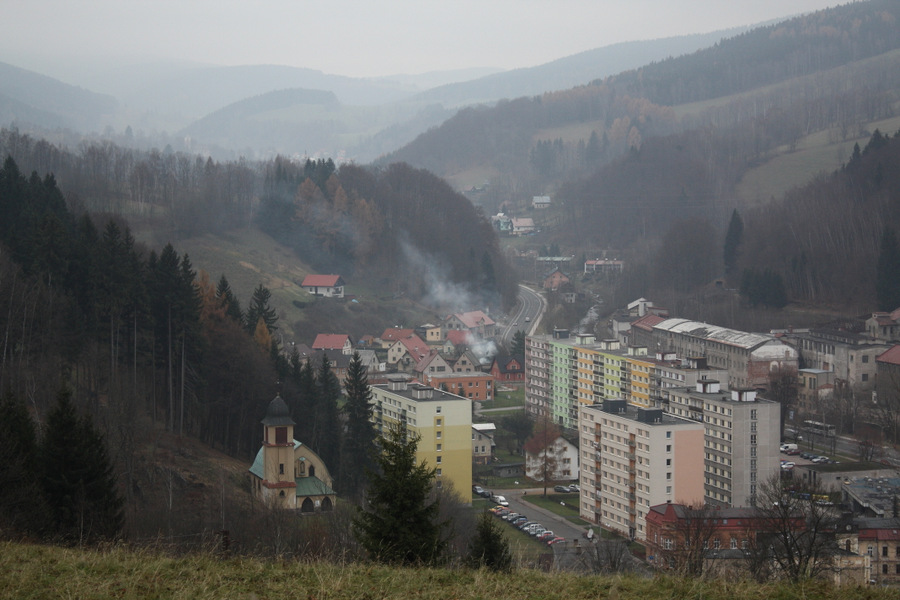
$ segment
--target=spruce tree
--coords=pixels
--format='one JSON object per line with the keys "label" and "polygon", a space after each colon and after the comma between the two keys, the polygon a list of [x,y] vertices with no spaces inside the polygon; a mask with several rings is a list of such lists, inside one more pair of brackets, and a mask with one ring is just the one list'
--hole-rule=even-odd
{"label": "spruce tree", "polygon": [[361,500],[362,493],[366,486],[366,474],[374,465],[375,442],[377,433],[372,422],[371,392],[368,383],[366,369],[358,352],[354,352],[349,364],[344,386],[346,394],[346,400],[343,411],[346,416],[346,431],[341,450],[341,477],[340,488],[343,494],[355,500]]}
{"label": "spruce tree", "polygon": [[484,510],[478,520],[474,537],[470,540],[466,562],[468,566],[475,569],[484,567],[494,571],[503,572],[510,571],[512,564],[512,558],[509,545],[499,524],[495,521],[490,512]]}
{"label": "spruce tree", "polygon": [[37,443],[33,422],[24,403],[7,393],[0,402],[0,529],[18,533],[38,532],[41,514],[41,496],[36,473],[37,465]]}
{"label": "spruce tree", "polygon": [[439,521],[439,501],[432,496],[432,486],[436,470],[423,463],[419,463],[416,456],[418,437],[407,432],[405,428],[395,427],[380,441],[381,453],[376,456],[377,471],[370,473],[365,508],[361,509],[354,521],[354,530],[359,542],[374,560],[390,564],[413,565],[418,564],[433,565],[441,560],[447,547],[443,534],[449,523]]}
{"label": "spruce tree", "polygon": [[276,325],[278,318],[276,310],[268,305],[271,298],[271,292],[260,283],[256,289],[255,289],[249,305],[245,319],[246,326],[251,333],[255,330],[258,320],[262,318],[270,332],[274,332],[277,328]]}
{"label": "spruce tree", "polygon": [[318,432],[315,449],[324,462],[328,465],[332,475],[337,480],[341,479],[340,464],[341,429],[339,403],[341,395],[341,388],[340,383],[331,368],[331,362],[323,351],[320,367],[316,379],[317,386],[319,390],[319,403],[316,410],[317,428]]}
{"label": "spruce tree", "polygon": [[78,417],[67,390],[62,390],[58,395],[56,404],[47,417],[45,436],[39,448],[41,481],[48,508],[52,535],[68,542],[87,543],[114,538],[122,528],[122,501],[117,490],[116,481],[103,437],[94,427],[89,417]]}

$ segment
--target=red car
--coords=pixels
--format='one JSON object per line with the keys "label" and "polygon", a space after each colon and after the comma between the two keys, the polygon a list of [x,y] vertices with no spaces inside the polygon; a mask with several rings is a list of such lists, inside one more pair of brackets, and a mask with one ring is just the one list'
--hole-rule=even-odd
{"label": "red car", "polygon": [[557,544],[555,543],[565,542],[565,538],[561,537],[553,537],[553,538],[546,541],[547,544],[550,545]]}

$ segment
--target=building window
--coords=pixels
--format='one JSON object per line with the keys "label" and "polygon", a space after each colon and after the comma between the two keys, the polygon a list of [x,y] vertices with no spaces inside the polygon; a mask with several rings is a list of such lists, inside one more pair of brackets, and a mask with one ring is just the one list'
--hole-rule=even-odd
{"label": "building window", "polygon": [[436,447],[436,451],[441,451],[442,449],[442,444],[437,444]]}
{"label": "building window", "polygon": [[436,408],[436,414],[441,414],[441,411],[442,409],[440,405],[439,404]]}
{"label": "building window", "polygon": [[[441,439],[442,435],[442,433],[441,431],[437,431],[436,433],[436,437],[437,439]],[[473,440],[475,436],[473,432]]]}
{"label": "building window", "polygon": [[275,427],[275,444],[287,444],[287,427]]}
{"label": "building window", "polygon": [[867,382],[868,380],[868,374],[864,373],[865,374],[862,374],[861,378],[863,382]]}
{"label": "building window", "polygon": [[885,574],[885,576],[888,572],[888,565],[886,564],[882,564],[882,574]]}
{"label": "building window", "polygon": [[442,470],[441,468],[437,468],[436,471],[436,476],[441,476],[442,474]]}
{"label": "building window", "polygon": [[868,363],[869,361],[869,356],[867,355],[863,355],[862,358],[862,363]]}
{"label": "building window", "polygon": [[671,445],[667,445],[666,448],[666,452],[670,452],[669,453],[672,451],[672,447]]}
{"label": "building window", "polygon": [[281,463],[279,465],[279,474],[284,474],[284,465],[285,464]]}
{"label": "building window", "polygon": [[867,553],[870,557],[874,556],[874,550],[873,546],[869,545],[868,547],[867,545]]}
{"label": "building window", "polygon": [[436,458],[436,462],[437,464],[441,464],[442,462],[442,458],[441,456],[437,456]]}
{"label": "building window", "polygon": [[884,545],[882,549],[882,556],[884,557],[888,557],[888,546]]}
{"label": "building window", "polygon": [[437,420],[436,418],[436,426],[440,427],[442,424],[442,419],[438,418]]}

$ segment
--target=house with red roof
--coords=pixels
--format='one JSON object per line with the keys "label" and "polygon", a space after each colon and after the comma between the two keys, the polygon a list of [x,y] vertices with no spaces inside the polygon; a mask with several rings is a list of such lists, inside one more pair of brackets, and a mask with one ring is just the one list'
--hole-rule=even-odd
{"label": "house with red roof", "polygon": [[393,327],[385,330],[378,338],[381,348],[385,349],[389,348],[398,341],[414,334],[414,330],[410,328]]}
{"label": "house with red roof", "polygon": [[353,345],[350,336],[346,334],[318,334],[312,346],[313,350],[337,351],[344,355],[350,355],[353,351]]}
{"label": "house with red roof", "polygon": [[414,373],[419,379],[427,384],[426,376],[430,374],[444,374],[452,372],[451,366],[443,356],[436,350],[430,350],[428,354],[421,360],[417,363],[414,369]]}
{"label": "house with red roof", "polygon": [[300,286],[306,291],[315,296],[343,298],[345,283],[340,275],[330,274],[309,274],[304,279]]}
{"label": "house with red roof", "polygon": [[426,343],[414,334],[398,340],[388,348],[388,354],[387,363],[391,365],[395,365],[399,370],[412,371],[419,362],[429,354],[430,349]]}
{"label": "house with red roof", "polygon": [[482,339],[492,338],[496,333],[496,325],[494,321],[482,311],[470,311],[468,312],[451,314],[445,319],[444,328],[448,336],[451,331],[458,330],[467,331],[476,336]]}

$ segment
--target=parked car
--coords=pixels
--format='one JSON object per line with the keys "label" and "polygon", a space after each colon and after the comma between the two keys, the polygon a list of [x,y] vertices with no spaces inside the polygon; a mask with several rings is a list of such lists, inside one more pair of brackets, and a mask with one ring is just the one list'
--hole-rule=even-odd
{"label": "parked car", "polygon": [[473,485],[472,488],[474,494],[481,496],[485,490],[481,486],[477,485]]}
{"label": "parked car", "polygon": [[795,463],[791,461],[785,461],[781,463],[781,468],[785,470],[789,470],[794,468],[795,467]]}
{"label": "parked car", "polygon": [[554,487],[554,491],[560,493],[570,493],[571,489],[567,486],[563,485],[557,485]]}
{"label": "parked car", "polygon": [[483,489],[481,493],[479,495],[485,498],[491,498],[493,494],[489,490]]}
{"label": "parked car", "polygon": [[545,532],[547,531],[544,527],[539,525],[540,526],[535,527],[530,530],[529,529],[529,534],[537,538],[539,536]]}
{"label": "parked car", "polygon": [[555,543],[565,542],[565,538],[557,536],[551,539],[545,541],[549,545],[557,544]]}
{"label": "parked car", "polygon": [[536,535],[536,538],[541,541],[545,541],[549,539],[553,539],[556,536],[554,532],[550,530],[546,530],[541,533]]}
{"label": "parked car", "polygon": [[502,517],[504,520],[511,521],[516,518],[520,517],[519,513],[515,512],[509,512],[509,513],[505,515]]}
{"label": "parked car", "polygon": [[570,484],[569,487],[570,491],[575,492],[579,492],[580,490],[580,486],[576,483],[572,483],[574,484]]}
{"label": "parked car", "polygon": [[509,506],[509,504],[505,497],[501,495],[495,495],[491,497],[493,501],[502,506]]}

